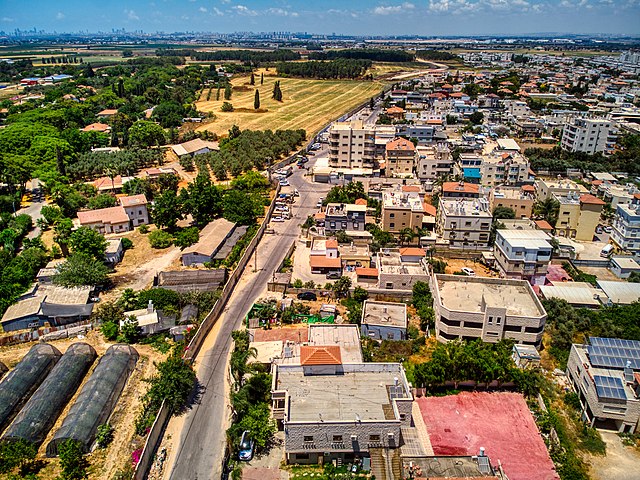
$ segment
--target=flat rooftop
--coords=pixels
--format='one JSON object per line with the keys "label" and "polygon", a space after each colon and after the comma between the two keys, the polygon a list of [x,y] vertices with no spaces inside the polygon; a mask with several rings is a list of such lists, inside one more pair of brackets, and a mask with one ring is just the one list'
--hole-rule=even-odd
{"label": "flat rooftop", "polygon": [[383,252],[385,251],[379,253],[377,257],[378,261],[378,268],[381,273],[386,274],[395,274],[418,275],[427,275],[426,271],[420,263],[412,263],[402,262],[400,252]]}
{"label": "flat rooftop", "polygon": [[543,248],[551,248],[549,241],[551,238],[548,234],[541,230],[520,230],[498,229],[496,233],[498,236],[504,238],[512,247],[532,249]]}
{"label": "flat rooftop", "polygon": [[438,290],[438,295],[443,306],[450,310],[467,312],[480,313],[486,311],[486,306],[505,307],[508,315],[513,316],[538,317],[542,316],[546,313],[527,282],[523,280],[513,280],[436,274],[436,279]]}
{"label": "flat rooftop", "polygon": [[589,365],[589,376],[594,384],[594,377],[597,376],[619,378],[621,381],[621,388],[624,392],[625,400],[638,400],[633,389],[626,381],[624,375],[624,371],[619,369],[612,369],[594,366],[591,362],[588,352],[588,345],[574,344],[577,353],[581,363],[585,365]]}
{"label": "flat rooftop", "polygon": [[370,325],[384,326],[402,328],[407,328],[407,309],[406,304],[402,303],[386,302],[380,302],[365,300],[363,307],[363,314],[362,323]]}
{"label": "flat rooftop", "polygon": [[458,198],[460,199],[440,198],[440,205],[448,216],[477,216],[481,217],[492,218],[492,214],[489,210],[488,203],[481,201],[483,199],[466,199]]}
{"label": "flat rooftop", "polygon": [[309,345],[314,346],[323,346],[338,345],[340,348],[341,356],[343,364],[352,363],[363,363],[361,350],[360,335],[358,326],[354,324],[346,324],[340,325],[310,324],[308,332],[309,338]]}
{"label": "flat rooftop", "polygon": [[435,455],[477,455],[481,446],[494,464],[501,463],[506,474],[510,480],[557,480],[559,477],[550,458],[546,447],[524,398],[521,394],[504,392],[496,393],[476,392],[472,393],[464,392],[459,394],[440,397],[421,397],[416,400],[424,420]]}
{"label": "flat rooftop", "polygon": [[412,192],[405,192],[390,190],[383,192],[383,207],[389,209],[411,209],[411,211],[422,212],[424,211],[422,199],[420,197],[418,193]]}
{"label": "flat rooftop", "polygon": [[[289,422],[340,421],[374,421],[395,420],[391,405],[390,389],[399,389],[400,398],[412,399],[411,394],[407,391],[407,383],[399,364],[356,364],[349,370],[345,364],[345,373],[338,375],[304,375],[303,367],[277,367],[277,390],[286,390],[289,395]],[[395,386],[395,378],[399,378],[399,385]]]}

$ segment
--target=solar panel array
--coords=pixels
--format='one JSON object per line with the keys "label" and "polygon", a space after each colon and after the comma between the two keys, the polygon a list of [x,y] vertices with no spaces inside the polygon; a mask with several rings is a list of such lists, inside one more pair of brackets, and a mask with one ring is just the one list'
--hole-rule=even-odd
{"label": "solar panel array", "polygon": [[590,344],[587,349],[591,363],[595,367],[624,369],[629,361],[633,370],[640,370],[640,341],[598,337],[590,337]]}
{"label": "solar panel array", "polygon": [[405,398],[406,394],[405,396],[404,390],[402,385],[398,385],[398,386],[391,385],[390,387],[389,385],[389,395],[391,400],[401,398]]}
{"label": "solar panel array", "polygon": [[594,380],[597,394],[599,398],[616,399],[625,400],[626,396],[623,384],[621,378],[608,376],[594,375]]}

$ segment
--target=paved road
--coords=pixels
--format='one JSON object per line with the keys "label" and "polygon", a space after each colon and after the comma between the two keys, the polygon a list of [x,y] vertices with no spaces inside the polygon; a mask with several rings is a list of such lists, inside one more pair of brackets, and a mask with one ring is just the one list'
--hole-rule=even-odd
{"label": "paved road", "polygon": [[[254,275],[252,266],[247,266],[242,278],[249,278],[247,284],[240,281],[229,301],[224,313],[218,321],[222,323],[212,348],[199,354],[198,380],[203,388],[203,392],[199,402],[187,413],[175,452],[176,457],[169,478],[173,480],[220,479],[225,442],[226,419],[229,413],[226,406],[225,389],[228,356],[232,344],[231,332],[241,326],[242,320],[252,305],[263,292],[274,271],[283,259],[285,254],[300,232],[300,224],[316,210],[315,206],[320,196],[325,196],[329,186],[310,183],[310,177],[303,177],[305,170],[295,169],[294,174],[289,178],[292,188],[298,188],[300,196],[293,207],[293,218],[285,222],[271,224],[276,233],[265,235],[257,248],[257,262],[258,272]],[[310,159],[309,165],[315,161]]]}
{"label": "paved road", "polygon": [[17,211],[16,214],[28,214],[33,218],[34,228],[28,233],[27,237],[31,239],[35,238],[41,233],[39,228],[35,226],[38,219],[42,218],[41,211],[42,206],[46,205],[46,201],[44,199],[44,195],[42,192],[40,183],[38,179],[32,179],[32,188],[31,192],[32,196],[32,203],[27,207],[22,208]]}

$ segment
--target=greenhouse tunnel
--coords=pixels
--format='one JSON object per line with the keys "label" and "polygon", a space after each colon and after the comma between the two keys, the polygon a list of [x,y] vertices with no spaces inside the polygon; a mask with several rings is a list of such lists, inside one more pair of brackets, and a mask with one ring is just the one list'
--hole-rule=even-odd
{"label": "greenhouse tunnel", "polygon": [[128,345],[118,344],[110,347],[101,359],[81,391],[61,426],[47,446],[46,452],[48,456],[57,456],[59,444],[70,439],[80,441],[85,454],[90,451],[94,443],[98,427],[107,422],[131,373],[134,369],[139,356],[136,350]]}
{"label": "greenhouse tunnel", "polygon": [[2,438],[6,440],[24,439],[38,446],[43,442],[47,434],[70,399],[74,394],[97,356],[94,348],[82,341],[71,345],[57,363],[5,432]]}
{"label": "greenhouse tunnel", "polygon": [[58,361],[62,354],[54,346],[44,343],[33,346],[17,365],[9,372],[0,384],[0,434],[9,425],[17,413],[41,384]]}
{"label": "greenhouse tunnel", "polygon": [[0,362],[0,380],[2,379],[8,370],[8,368],[4,363]]}

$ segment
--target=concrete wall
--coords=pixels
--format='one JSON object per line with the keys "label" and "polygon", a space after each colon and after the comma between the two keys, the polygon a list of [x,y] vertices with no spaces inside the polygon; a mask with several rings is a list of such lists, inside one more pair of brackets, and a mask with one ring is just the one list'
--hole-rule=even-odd
{"label": "concrete wall", "polygon": [[362,337],[366,337],[378,340],[406,340],[406,329],[398,327],[377,325],[368,325],[363,323],[361,326],[361,333]]}

